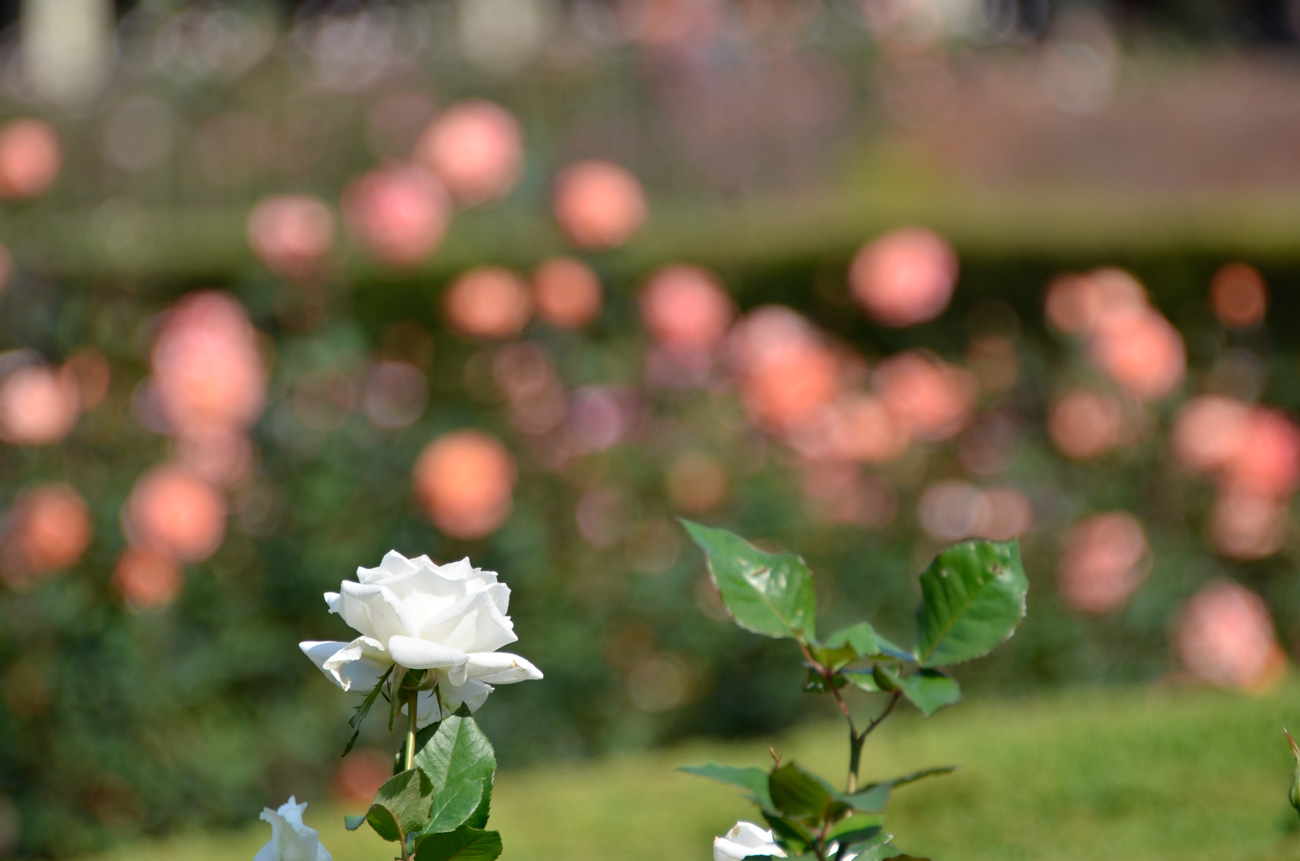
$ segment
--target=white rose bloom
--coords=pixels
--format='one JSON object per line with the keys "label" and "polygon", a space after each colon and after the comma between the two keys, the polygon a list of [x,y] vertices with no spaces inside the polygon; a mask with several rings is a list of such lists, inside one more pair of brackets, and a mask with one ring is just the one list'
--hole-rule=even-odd
{"label": "white rose bloom", "polygon": [[259,817],[272,825],[272,839],[254,857],[253,861],[333,861],[331,854],[319,843],[319,832],[304,825],[302,815],[308,803],[298,804],[293,796],[276,811],[266,807]]}
{"label": "white rose bloom", "polygon": [[740,820],[726,835],[714,839],[714,861],[735,861],[751,856],[769,856],[786,857],[786,853],[774,842],[772,832],[761,828],[753,823]]}
{"label": "white rose bloom", "polygon": [[300,649],[343,690],[370,690],[390,666],[435,671],[441,708],[430,692],[421,692],[417,718],[426,722],[452,714],[463,702],[473,711],[481,706],[495,685],[542,678],[542,673],[524,657],[495,651],[517,639],[508,615],[509,587],[498,582],[497,573],[472,567],[468,558],[438,567],[426,555],[411,559],[391,550],[377,569],[358,568],[358,582],[343,581],[339,593],[324,593],[328,607],[361,635],[350,642],[301,642]]}

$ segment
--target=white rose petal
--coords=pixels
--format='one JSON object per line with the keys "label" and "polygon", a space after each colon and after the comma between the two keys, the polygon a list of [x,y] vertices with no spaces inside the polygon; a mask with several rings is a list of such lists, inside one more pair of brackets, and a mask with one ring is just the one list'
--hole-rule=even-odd
{"label": "white rose petal", "polygon": [[752,856],[769,856],[786,857],[786,853],[774,842],[772,832],[761,828],[753,823],[740,820],[726,835],[714,839],[714,861],[735,861]]}
{"label": "white rose petal", "polygon": [[297,803],[293,796],[276,811],[266,807],[259,817],[272,826],[272,839],[255,854],[253,861],[333,861],[332,856],[319,842],[319,832],[306,826],[303,822],[302,815],[308,803]]}
{"label": "white rose petal", "polygon": [[304,641],[299,648],[344,691],[370,689],[391,665],[433,672],[440,703],[430,694],[422,694],[417,709],[418,721],[437,720],[465,704],[473,711],[481,706],[496,685],[543,678],[541,671],[524,658],[496,650],[517,640],[508,612],[509,588],[498,581],[497,573],[474,568],[467,558],[438,567],[426,555],[409,559],[391,550],[376,568],[357,568],[357,582],[344,581],[337,592],[324,593],[327,607],[361,635],[351,642]]}
{"label": "white rose petal", "polygon": [[379,642],[371,638],[361,637],[349,643],[308,641],[300,643],[300,649],[343,690],[367,690],[373,687],[393,661],[388,656]]}

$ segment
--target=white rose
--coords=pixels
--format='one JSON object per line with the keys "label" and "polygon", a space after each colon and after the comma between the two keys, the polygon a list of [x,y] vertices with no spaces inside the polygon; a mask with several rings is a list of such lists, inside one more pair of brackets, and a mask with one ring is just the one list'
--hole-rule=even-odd
{"label": "white rose", "polygon": [[266,807],[259,817],[272,825],[272,838],[254,857],[253,861],[333,861],[332,856],[320,843],[318,831],[305,826],[301,817],[308,803],[298,804],[293,796],[276,811]]}
{"label": "white rose", "polygon": [[358,568],[358,582],[343,581],[339,593],[324,593],[329,609],[362,635],[350,642],[302,642],[299,647],[343,690],[370,690],[393,663],[403,668],[434,671],[441,709],[431,691],[422,692],[417,711],[422,722],[452,714],[463,702],[473,711],[483,704],[494,685],[542,678],[542,673],[524,657],[495,651],[517,639],[507,612],[509,587],[497,581],[497,573],[474,568],[467,558],[438,567],[426,556],[409,559],[391,550],[377,569]]}
{"label": "white rose", "polygon": [[751,856],[769,856],[786,857],[786,853],[774,842],[772,832],[761,828],[753,823],[740,820],[726,835],[714,839],[714,861],[735,861]]}

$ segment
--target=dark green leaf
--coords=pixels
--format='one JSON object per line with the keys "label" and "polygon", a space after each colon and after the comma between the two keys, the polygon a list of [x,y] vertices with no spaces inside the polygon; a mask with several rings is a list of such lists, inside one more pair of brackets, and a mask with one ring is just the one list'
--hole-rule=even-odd
{"label": "dark green leaf", "polygon": [[403,772],[384,783],[375,796],[375,800],[365,818],[382,838],[390,842],[401,842],[407,834],[418,829],[427,819],[432,801],[433,789],[426,775],[415,769]]}
{"label": "dark green leaf", "polygon": [[838,822],[828,835],[828,839],[838,844],[839,848],[838,854],[842,855],[849,847],[860,847],[864,844],[872,845],[876,842],[887,842],[890,836],[882,833],[883,816],[859,813],[850,816]]}
{"label": "dark green leaf", "polygon": [[956,770],[956,765],[924,769],[893,779],[868,784],[853,794],[840,796],[840,800],[857,811],[879,813],[884,811],[892,789],[929,777],[950,773]]}
{"label": "dark green leaf", "polygon": [[815,839],[811,831],[795,820],[764,810],[763,817],[778,842],[791,853],[796,855],[810,849]]}
{"label": "dark green leaf", "polygon": [[677,770],[742,788],[749,793],[745,797],[766,810],[775,810],[769,788],[769,771],[755,767],[740,768],[708,764],[707,765],[682,767]]}
{"label": "dark green leaf", "polygon": [[899,677],[896,671],[879,665],[876,670],[887,677],[897,689],[927,717],[942,707],[955,704],[962,698],[957,681],[937,670],[923,669],[907,677]]}
{"label": "dark green leaf", "polygon": [[863,670],[846,670],[842,671],[842,675],[852,684],[856,687],[864,691],[871,693],[877,693],[882,692],[882,689],[875,679],[874,668]]}
{"label": "dark green leaf", "polygon": [[421,839],[416,849],[415,857],[417,861],[493,861],[501,855],[502,843],[499,833],[463,826],[450,833],[428,835]]}
{"label": "dark green leaf", "polygon": [[837,798],[837,793],[825,780],[791,762],[774,770],[769,777],[769,786],[771,798],[776,810],[782,814],[813,823],[818,824],[833,818],[845,808]]}
{"label": "dark green leaf", "polygon": [[491,800],[493,789],[493,784],[491,780],[482,782],[483,789],[479,803],[464,824],[477,829],[485,828],[489,818]]}
{"label": "dark green leaf", "polygon": [[842,689],[850,682],[843,674],[835,673],[829,681],[815,670],[810,668],[802,689],[805,693],[825,693],[830,691],[832,686],[836,689]]}
{"label": "dark green leaf", "polygon": [[[417,731],[415,749],[417,753],[423,749],[436,733],[441,723],[435,722],[422,727]],[[394,759],[394,776],[402,771],[405,760],[405,740],[404,740]]]}
{"label": "dark green leaf", "polygon": [[919,632],[915,652],[916,660],[926,668],[947,666],[983,656],[1012,634],[1025,614],[1028,582],[1023,570],[1017,542],[969,540],[955,544],[938,555],[921,577],[923,600],[918,612]]}
{"label": "dark green leaf", "polygon": [[848,807],[859,812],[871,814],[879,814],[884,812],[888,804],[891,786],[887,783],[869,785],[853,793],[839,795],[839,800]]}
{"label": "dark green leaf", "polygon": [[385,683],[393,671],[395,665],[388,668],[379,678],[375,685],[359,705],[355,708],[353,716],[349,720],[349,726],[353,732],[341,756],[346,756],[353,747],[359,735],[360,726],[380,694]]}
{"label": "dark green leaf", "polygon": [[773,638],[792,638],[802,641],[814,637],[815,600],[811,573],[802,559],[792,554],[769,554],[754,547],[739,537],[725,530],[706,527],[684,520],[683,524],[692,538],[707,554],[710,573],[719,589],[723,602],[736,623],[744,629]]}
{"label": "dark green leaf", "polygon": [[837,632],[813,646],[811,650],[815,659],[824,666],[837,670],[856,660],[873,656],[879,653],[876,636],[873,628],[867,623],[863,622]]}

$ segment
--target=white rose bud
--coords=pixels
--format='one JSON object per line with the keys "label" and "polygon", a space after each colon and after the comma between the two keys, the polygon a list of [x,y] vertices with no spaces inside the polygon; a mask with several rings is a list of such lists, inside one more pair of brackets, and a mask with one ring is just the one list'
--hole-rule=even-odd
{"label": "white rose bud", "polygon": [[361,635],[350,642],[301,642],[300,649],[343,690],[370,690],[391,665],[434,672],[440,703],[435,702],[431,691],[422,692],[418,707],[419,721],[440,720],[466,703],[472,712],[482,705],[495,685],[543,678],[541,672],[525,658],[496,650],[517,640],[507,611],[510,591],[493,572],[472,567],[468,558],[438,567],[426,555],[411,559],[391,550],[377,569],[358,568],[358,582],[343,581],[338,593],[324,593],[330,612],[338,614]]}
{"label": "white rose bud", "polygon": [[774,842],[772,832],[761,828],[753,823],[741,820],[725,835],[714,839],[714,861],[735,861],[751,856],[769,856],[786,857],[786,853]]}
{"label": "white rose bud", "polygon": [[304,825],[302,815],[308,803],[298,804],[293,796],[276,811],[266,807],[259,817],[272,825],[272,839],[255,855],[253,861],[333,861],[331,854],[319,843],[319,832]]}

